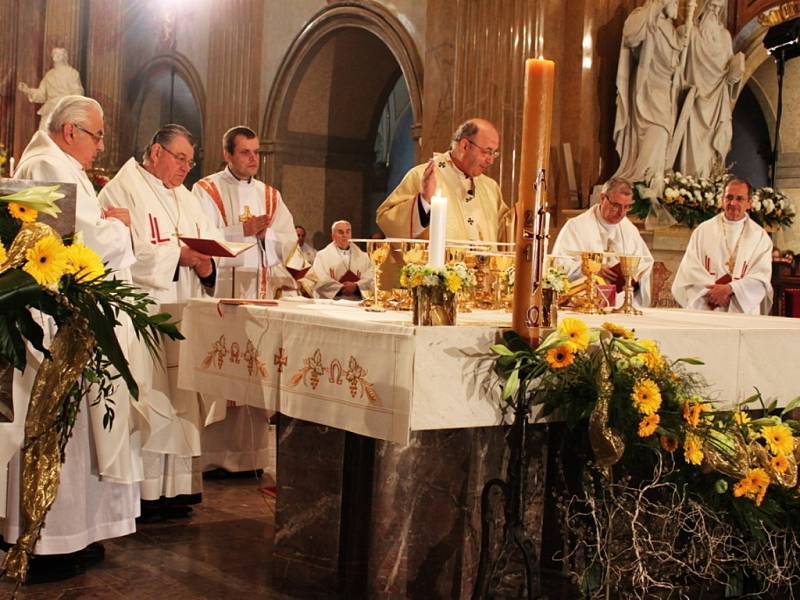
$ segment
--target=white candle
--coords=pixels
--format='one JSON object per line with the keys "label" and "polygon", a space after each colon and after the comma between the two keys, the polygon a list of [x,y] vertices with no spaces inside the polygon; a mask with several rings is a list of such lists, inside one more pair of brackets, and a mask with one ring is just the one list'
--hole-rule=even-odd
{"label": "white candle", "polygon": [[431,205],[429,231],[429,259],[428,264],[433,267],[440,267],[444,266],[446,238],[447,206],[447,198],[440,195],[440,191],[438,189],[436,193],[431,199]]}
{"label": "white candle", "polygon": [[13,177],[15,168],[15,161],[14,157],[11,157],[9,163],[9,178]]}

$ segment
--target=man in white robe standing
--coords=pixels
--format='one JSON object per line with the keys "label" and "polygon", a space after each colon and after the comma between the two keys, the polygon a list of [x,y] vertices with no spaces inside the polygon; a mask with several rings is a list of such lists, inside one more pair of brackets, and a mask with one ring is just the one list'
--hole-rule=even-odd
{"label": "man in white robe standing", "polygon": [[[581,277],[580,258],[571,256],[580,252],[602,252],[641,257],[637,273],[634,278],[634,303],[640,306],[649,306],[651,299],[650,281],[654,262],[651,254],[635,225],[628,220],[626,215],[633,203],[631,183],[623,178],[615,177],[605,183],[600,194],[600,202],[580,215],[568,220],[560,231],[552,249],[552,254],[566,270],[569,279],[573,281]],[[611,254],[605,258],[599,276],[617,287],[616,305],[620,307],[625,297],[621,293],[624,283],[618,259]]]}
{"label": "man in white robe standing", "polygon": [[[221,240],[224,236],[208,219],[196,198],[182,184],[194,164],[194,148],[191,133],[180,125],[170,124],[157,131],[145,151],[142,166],[133,157],[127,161],[116,175],[103,189],[99,197],[102,205],[117,205],[129,209],[136,262],[131,268],[133,281],[158,303],[157,309],[172,313],[175,318],[180,319],[180,304],[192,297],[213,295],[216,278],[216,264],[212,258],[188,247],[179,240],[180,236]],[[170,401],[152,407],[142,435],[144,478],[141,485],[141,495],[149,518],[157,518],[157,513],[184,517],[190,510],[185,506],[175,506],[167,500],[177,498],[179,504],[202,491],[201,473],[193,471],[192,457],[200,455],[202,422],[200,403],[197,394],[177,389],[177,358],[166,352],[165,365],[155,364],[153,371],[153,388],[163,393]]]}
{"label": "man in white robe standing", "polygon": [[[223,137],[223,156],[226,163],[225,169],[199,180],[192,190],[212,223],[223,232],[227,241],[259,243],[255,247],[234,258],[221,258],[217,280],[217,296],[240,298],[277,297],[288,291],[295,292],[297,285],[286,267],[298,244],[293,218],[277,189],[254,178],[259,166],[259,140],[255,132],[248,127],[237,126],[228,130]],[[290,268],[307,268],[299,254],[300,263],[289,263]]]}
{"label": "man in white robe standing", "polygon": [[[300,254],[293,256],[298,246],[293,217],[283,201],[279,191],[255,178],[259,165],[259,139],[253,130],[244,126],[235,126],[223,135],[222,147],[226,168],[199,180],[192,190],[211,222],[224,232],[226,241],[251,242],[257,245],[234,258],[221,258],[217,277],[216,296],[242,298],[272,297],[294,291],[298,285],[286,267],[308,270],[311,266]],[[240,472],[259,469],[267,471],[272,463],[269,456],[269,416],[266,410],[248,406],[237,406],[221,398],[203,395],[206,418],[203,433],[200,467],[203,471],[220,468],[230,472]]]}
{"label": "man in white robe standing", "polygon": [[[139,507],[138,481],[140,469],[130,443],[129,422],[130,398],[127,387],[121,379],[115,382],[114,398],[116,413],[112,430],[103,429],[103,404],[90,408],[90,398],[84,398],[71,437],[67,443],[58,491],[34,550],[29,579],[35,581],[53,580],[77,574],[93,561],[102,558],[104,551],[98,541],[134,533]],[[109,205],[103,210],[85,172],[104,148],[103,110],[95,100],[81,96],[64,96],[53,109],[45,128],[36,132],[22,155],[15,175],[17,179],[73,183],[77,186],[75,230],[83,234],[83,242],[94,250],[118,277],[127,278],[128,268],[134,261],[129,230],[130,216],[127,209]],[[40,356],[29,353],[26,371],[20,376],[14,374],[15,422],[0,425],[1,444],[0,469],[4,469],[10,457],[6,450],[21,447],[28,399]],[[7,515],[2,528],[5,542],[14,542],[19,534],[19,482],[20,456],[17,452],[10,464]],[[128,357],[135,337],[130,326],[116,329],[122,349]]]}
{"label": "man in white robe standing", "polygon": [[692,234],[672,286],[672,294],[682,307],[692,309],[751,314],[768,314],[772,303],[773,291],[771,284],[773,243],[765,230],[749,218],[747,211],[751,205],[752,188],[747,181],[732,177],[724,188],[722,203],[723,211],[713,218],[700,224]]}
{"label": "man in white robe standing", "polygon": [[332,242],[317,253],[312,269],[316,282],[314,290],[316,295],[321,298],[332,299],[361,300],[363,292],[371,292],[373,285],[374,274],[371,261],[368,255],[350,241],[352,237],[351,224],[347,221],[341,220],[333,223],[331,227]]}
{"label": "man in white robe standing", "polygon": [[500,135],[491,123],[483,119],[474,118],[462,123],[453,134],[450,150],[442,154],[436,153],[431,160],[410,170],[397,187],[377,209],[376,223],[388,238],[427,238],[430,219],[431,199],[437,192],[448,199],[446,233],[447,240],[460,240],[502,242],[508,241],[512,234],[511,211],[502,199],[499,184],[485,174],[499,156]]}

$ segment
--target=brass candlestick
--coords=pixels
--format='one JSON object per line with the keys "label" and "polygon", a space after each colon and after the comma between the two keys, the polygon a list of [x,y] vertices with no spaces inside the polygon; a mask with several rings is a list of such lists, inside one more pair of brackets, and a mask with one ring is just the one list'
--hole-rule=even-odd
{"label": "brass candlestick", "polygon": [[625,278],[624,289],[624,302],[620,308],[613,310],[614,313],[641,315],[642,312],[634,307],[632,302],[633,296],[633,289],[632,280],[638,269],[641,257],[637,256],[629,256],[621,255],[618,256],[623,277]]}
{"label": "brass candlestick", "polygon": [[385,262],[388,257],[389,251],[389,244],[380,240],[376,240],[367,242],[368,253],[373,264],[374,273],[373,288],[373,297],[371,305],[366,308],[371,312],[383,312],[386,310],[382,303],[379,296],[380,290],[379,282],[381,274],[381,265]]}

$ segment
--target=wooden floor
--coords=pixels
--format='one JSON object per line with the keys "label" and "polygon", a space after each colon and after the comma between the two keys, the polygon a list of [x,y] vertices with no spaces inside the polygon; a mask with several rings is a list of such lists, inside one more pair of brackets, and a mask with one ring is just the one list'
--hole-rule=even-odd
{"label": "wooden floor", "polygon": [[[191,518],[137,526],[137,533],[125,537],[105,541],[106,559],[78,577],[59,582],[25,586],[17,593],[17,598],[28,600],[106,599],[215,599],[234,600],[238,598],[288,600],[295,598],[272,590],[270,562],[272,550],[275,499],[263,493],[262,487],[269,482],[257,480],[254,476],[240,479],[206,480],[202,504],[196,505]],[[0,598],[11,598],[13,588],[9,583],[0,583]]]}

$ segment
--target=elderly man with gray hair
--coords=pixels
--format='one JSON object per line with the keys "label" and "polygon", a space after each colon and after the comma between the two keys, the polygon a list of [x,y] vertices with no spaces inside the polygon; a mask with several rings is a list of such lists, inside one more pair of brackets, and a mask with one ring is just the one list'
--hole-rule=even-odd
{"label": "elderly man with gray hair", "polygon": [[500,135],[491,123],[483,119],[473,118],[461,124],[453,134],[450,151],[440,154],[435,152],[431,160],[410,170],[401,182],[378,209],[376,221],[387,237],[414,238],[427,238],[432,196],[437,193],[448,198],[446,238],[456,240],[493,241],[509,241],[513,235],[511,228],[511,211],[504,202],[497,182],[485,174],[499,156]]}
{"label": "elderly man with gray hair", "polygon": [[[626,216],[634,201],[631,184],[628,180],[615,176],[603,185],[599,202],[583,213],[568,220],[561,229],[551,252],[567,271],[570,281],[581,277],[580,261],[576,254],[580,252],[607,252],[600,274],[607,282],[616,286],[618,292],[622,291],[624,282],[616,255],[632,255],[641,257],[634,285],[634,302],[640,306],[650,306],[650,278],[654,261],[637,228]],[[616,295],[618,306],[623,302],[623,294]]]}
{"label": "elderly man with gray hair", "polygon": [[[121,380],[116,380],[113,393],[116,415],[111,431],[103,428],[103,402],[92,406],[93,397],[85,397],[66,448],[57,495],[35,547],[29,580],[39,581],[60,579],[77,574],[91,561],[102,558],[104,550],[97,541],[134,533],[139,504],[138,485],[133,483],[139,470],[131,447],[128,420],[130,399],[127,387]],[[77,187],[75,230],[83,233],[83,242],[97,252],[118,278],[126,278],[130,266],[134,261],[129,230],[130,216],[126,209],[110,205],[102,209],[85,172],[104,148],[103,110],[95,100],[82,96],[64,96],[55,106],[44,129],[36,132],[21,157],[15,178],[74,183]],[[34,353],[29,358],[26,370],[14,379],[15,422],[0,426],[0,472],[5,473],[5,465],[10,459],[7,513],[1,529],[5,542],[14,542],[19,534],[20,515],[19,510],[19,453],[12,455],[21,445],[28,398],[41,355]],[[133,358],[137,343],[130,324],[122,318],[123,324],[115,329],[136,376],[140,363]],[[45,318],[45,335],[54,334],[54,325]],[[6,499],[4,475],[0,480],[0,494]]]}
{"label": "elderly man with gray hair", "polygon": [[362,298],[362,292],[370,290],[373,285],[374,274],[372,264],[368,255],[350,241],[352,237],[351,225],[348,221],[340,220],[333,223],[331,227],[331,236],[333,241],[317,253],[311,270],[316,280],[314,291],[319,298],[358,300]]}

